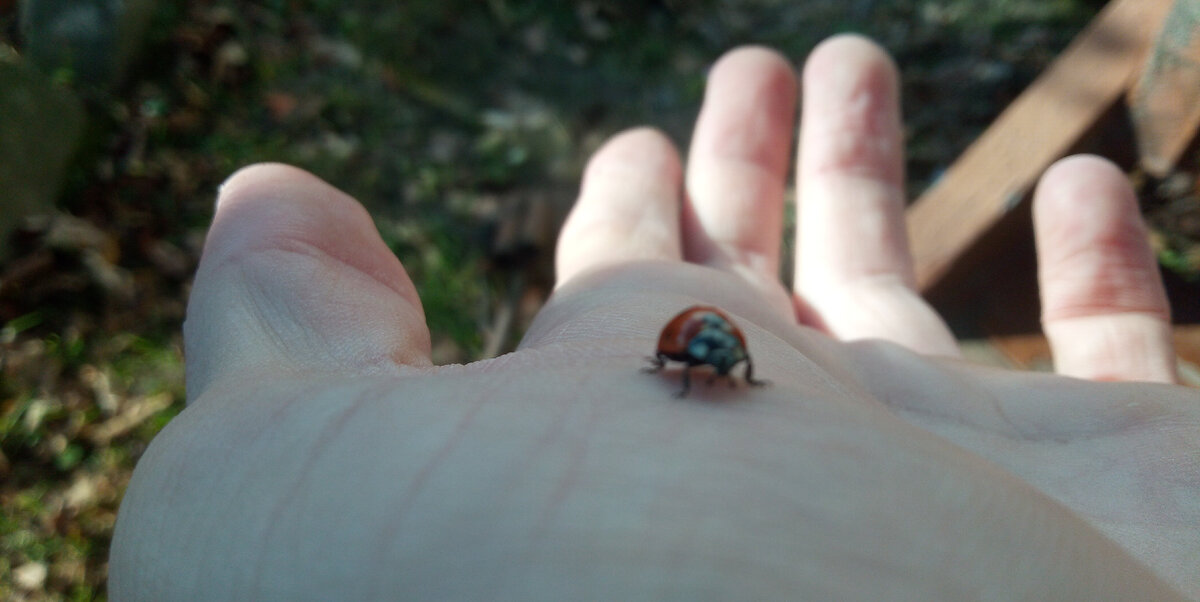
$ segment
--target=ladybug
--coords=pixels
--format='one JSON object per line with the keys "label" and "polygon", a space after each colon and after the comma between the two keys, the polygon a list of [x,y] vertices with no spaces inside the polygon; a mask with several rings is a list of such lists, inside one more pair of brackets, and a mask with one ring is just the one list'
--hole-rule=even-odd
{"label": "ladybug", "polygon": [[730,372],[734,366],[744,361],[746,365],[744,380],[752,386],[762,386],[768,383],[752,377],[753,365],[747,352],[745,336],[726,314],[718,308],[709,306],[693,306],[680,313],[669,321],[660,334],[655,355],[647,358],[653,364],[643,370],[647,372],[658,372],[664,368],[668,360],[686,363],[682,374],[683,388],[676,396],[681,398],[687,395],[690,388],[689,370],[696,366],[707,365],[713,367],[715,372],[707,381],[711,385],[717,377],[725,377],[733,387],[734,382]]}

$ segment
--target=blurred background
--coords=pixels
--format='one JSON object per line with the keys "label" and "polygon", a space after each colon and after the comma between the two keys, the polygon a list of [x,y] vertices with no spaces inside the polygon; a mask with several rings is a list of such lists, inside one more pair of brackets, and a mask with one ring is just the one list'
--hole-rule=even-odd
{"label": "blurred background", "polygon": [[[773,46],[800,64],[814,44],[835,32],[856,31],[872,36],[892,53],[902,70],[911,196],[923,190],[1068,43],[1104,3],[1097,0],[661,0],[657,1],[359,0],[183,1],[173,0],[0,0],[0,598],[7,600],[104,599],[107,550],[122,490],[138,457],[156,432],[183,408],[184,390],[180,325],[218,184],[241,165],[280,160],[308,169],[361,200],[419,288],[433,334],[436,363],[465,362],[510,351],[552,285],[551,258],[557,227],[571,204],[585,160],[606,138],[624,128],[653,123],[686,148],[709,66],[724,51],[746,42]],[[1174,251],[1160,255],[1182,272],[1197,269]]]}

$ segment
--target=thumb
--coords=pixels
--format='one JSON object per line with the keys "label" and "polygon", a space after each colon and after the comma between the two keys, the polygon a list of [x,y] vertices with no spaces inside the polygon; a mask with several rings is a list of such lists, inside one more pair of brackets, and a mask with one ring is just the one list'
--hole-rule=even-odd
{"label": "thumb", "polygon": [[368,214],[358,202],[307,172],[283,165],[257,165],[237,171],[222,187],[190,297],[185,325],[188,397],[191,402],[216,381],[229,378],[321,372],[358,374],[398,371],[401,365],[430,366],[430,339],[419,297],[403,267],[380,238]]}

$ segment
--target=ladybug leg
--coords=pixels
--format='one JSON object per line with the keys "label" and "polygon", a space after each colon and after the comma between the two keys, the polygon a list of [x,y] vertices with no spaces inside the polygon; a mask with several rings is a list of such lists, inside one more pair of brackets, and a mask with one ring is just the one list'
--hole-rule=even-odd
{"label": "ladybug leg", "polygon": [[653,356],[649,356],[646,358],[652,365],[642,368],[642,372],[653,373],[661,371],[665,365],[665,358],[660,354]]}
{"label": "ladybug leg", "polygon": [[683,386],[682,390],[677,393],[674,397],[681,398],[685,398],[690,389],[690,372],[691,366],[689,365],[684,367],[682,374],[682,380]]}
{"label": "ladybug leg", "polygon": [[769,384],[769,381],[759,379],[757,380],[753,378],[752,374],[753,368],[752,363],[747,357],[746,364],[746,368],[744,377],[747,383],[752,386],[765,386]]}

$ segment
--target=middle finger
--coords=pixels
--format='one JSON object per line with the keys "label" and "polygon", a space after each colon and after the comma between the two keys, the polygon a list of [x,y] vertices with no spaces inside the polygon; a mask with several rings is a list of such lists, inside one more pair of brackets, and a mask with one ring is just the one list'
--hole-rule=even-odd
{"label": "middle finger", "polygon": [[926,354],[957,356],[957,346],[947,327],[916,291],[903,214],[903,144],[898,107],[896,70],[887,55],[870,41],[854,36],[841,36],[819,45],[807,62],[804,73],[804,107],[800,134],[796,287],[800,295],[816,309],[824,325],[839,339],[882,338]]}
{"label": "middle finger", "polygon": [[684,256],[689,261],[735,271],[770,294],[772,288],[780,290],[778,274],[784,188],[789,163],[797,93],[796,75],[790,62],[767,49],[751,47],[731,51],[713,67],[690,149],[686,178],[688,198],[683,211]]}

